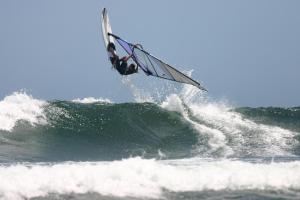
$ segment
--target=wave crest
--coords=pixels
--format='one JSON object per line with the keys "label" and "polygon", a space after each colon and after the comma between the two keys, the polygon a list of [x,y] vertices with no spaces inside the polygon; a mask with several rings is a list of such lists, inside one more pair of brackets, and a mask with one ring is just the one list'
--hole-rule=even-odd
{"label": "wave crest", "polygon": [[41,100],[35,99],[30,95],[29,95],[24,92],[15,92],[10,95],[5,97],[0,103],[0,129],[6,131],[12,131],[16,124],[20,120],[24,120],[28,122],[32,125],[39,124],[46,124],[47,122],[45,115],[43,111],[44,111],[43,107],[48,104],[46,102]]}

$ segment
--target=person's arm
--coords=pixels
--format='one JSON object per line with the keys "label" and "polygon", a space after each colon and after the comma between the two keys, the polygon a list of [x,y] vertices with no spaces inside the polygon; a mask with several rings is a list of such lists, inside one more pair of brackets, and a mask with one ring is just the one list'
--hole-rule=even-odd
{"label": "person's arm", "polygon": [[[130,56],[124,57],[121,59],[124,60],[126,63],[133,55],[133,51],[132,54],[128,55]],[[142,48],[142,45],[140,44],[136,44],[132,46],[135,48],[137,47]]]}
{"label": "person's arm", "polygon": [[114,49],[113,48],[109,48],[108,51],[109,52],[111,53],[113,57],[116,57],[117,56]]}
{"label": "person's arm", "polygon": [[112,54],[115,58],[117,56],[115,52],[116,51],[111,51]]}
{"label": "person's arm", "polygon": [[[133,56],[133,51],[132,54],[131,54],[128,56],[126,56],[122,57],[122,60],[126,62]],[[136,47],[143,49],[142,45],[137,43],[138,44],[133,45],[134,48],[138,48]]]}
{"label": "person's arm", "polygon": [[125,56],[121,59],[126,62],[133,56],[133,53],[128,56]]}

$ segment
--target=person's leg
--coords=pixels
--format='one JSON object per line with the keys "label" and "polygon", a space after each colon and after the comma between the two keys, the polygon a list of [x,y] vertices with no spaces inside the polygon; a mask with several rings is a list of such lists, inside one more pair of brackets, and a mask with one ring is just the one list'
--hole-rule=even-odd
{"label": "person's leg", "polygon": [[134,70],[136,69],[128,68],[125,73],[125,75],[130,75],[137,72]]}
{"label": "person's leg", "polygon": [[134,64],[129,65],[131,66],[132,70],[136,73],[138,72],[138,66]]}
{"label": "person's leg", "polygon": [[131,74],[136,73],[139,71],[136,69],[139,69],[135,66],[137,65],[131,64],[127,67],[129,68],[126,70],[126,75],[130,75]]}
{"label": "person's leg", "polygon": [[121,73],[119,74],[126,75],[127,67],[127,62],[123,60],[122,60],[120,64],[119,70],[117,70]]}

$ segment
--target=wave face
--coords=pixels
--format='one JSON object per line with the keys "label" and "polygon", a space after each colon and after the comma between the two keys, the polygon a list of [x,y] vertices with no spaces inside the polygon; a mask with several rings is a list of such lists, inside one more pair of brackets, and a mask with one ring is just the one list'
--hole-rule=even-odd
{"label": "wave face", "polygon": [[4,98],[0,103],[0,199],[126,199],[130,198],[171,199],[271,199],[275,197],[281,199],[299,199],[300,195],[300,108],[236,108],[225,103],[211,100],[192,87],[184,87],[181,91],[167,94],[158,100],[150,95],[141,93],[134,85],[130,85],[138,101],[134,103],[113,103],[110,99],[92,97],[67,101],[44,101],[22,92],[16,92]]}
{"label": "wave face", "polygon": [[262,123],[271,125],[278,126],[291,130],[298,132],[300,132],[300,107],[284,108],[273,107],[269,107],[253,108],[246,107],[244,108],[238,108],[234,110],[244,115],[257,123]]}
{"label": "wave face", "polygon": [[[201,102],[195,102],[187,95],[170,95],[161,103],[127,103],[117,104],[107,100],[79,101],[57,101],[47,102],[35,99],[25,93],[14,93],[0,102],[0,106],[8,109],[1,109],[0,117],[1,119],[0,130],[3,153],[1,162],[7,162],[10,158],[6,157],[7,148],[13,148],[16,155],[10,157],[18,157],[19,161],[54,161],[75,160],[111,160],[137,156],[143,156],[147,158],[159,158],[170,159],[192,157],[211,157],[276,156],[299,155],[299,132],[300,108],[233,108],[223,103]],[[33,154],[29,160],[27,154]],[[188,94],[192,93],[189,89]]]}

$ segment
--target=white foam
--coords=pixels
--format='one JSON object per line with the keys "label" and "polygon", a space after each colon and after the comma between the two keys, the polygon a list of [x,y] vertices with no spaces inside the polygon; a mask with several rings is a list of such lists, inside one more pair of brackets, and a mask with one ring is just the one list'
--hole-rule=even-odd
{"label": "white foam", "polygon": [[[173,94],[166,98],[166,100],[161,105],[161,107],[170,111],[176,111],[180,113],[181,113],[185,120],[191,124],[199,133],[200,134],[205,134],[209,136],[209,144],[207,144],[211,147],[211,151],[213,152],[221,150],[224,155],[228,155],[232,154],[232,151],[230,147],[226,145],[226,138],[222,131],[217,130],[219,129],[212,128],[196,121],[192,120],[187,111],[188,107],[186,108],[184,107],[182,99],[177,95]],[[212,152],[207,152],[208,155]]]}
{"label": "white foam", "polygon": [[99,98],[89,97],[85,97],[87,98],[83,98],[81,99],[79,98],[72,100],[72,102],[85,104],[100,103],[112,103],[112,101],[106,98]]}
{"label": "white foam", "polygon": [[167,110],[180,112],[185,119],[201,134],[205,134],[209,137],[209,141],[208,141],[212,151],[222,151],[225,156],[227,155],[238,154],[243,151],[253,155],[284,155],[289,154],[290,150],[297,144],[297,140],[293,138],[297,133],[275,126],[259,124],[245,118],[240,114],[232,110],[233,107],[223,102],[214,102],[206,98],[201,91],[192,86],[186,85],[180,94],[172,94],[160,105]]}
{"label": "white foam", "polygon": [[31,125],[40,124],[45,124],[46,122],[46,118],[43,112],[43,107],[47,104],[46,102],[41,100],[35,99],[30,95],[29,95],[24,92],[14,92],[14,93],[10,95],[5,97],[1,102],[0,100],[0,129],[3,130],[8,131],[12,131],[12,130],[16,124],[16,122],[20,120],[24,120],[28,121]]}
{"label": "white foam", "polygon": [[[285,155],[290,155],[291,150],[299,143],[295,138],[298,133],[276,126],[260,124],[246,118],[239,113],[232,110],[235,108],[224,100],[218,101],[211,100],[206,93],[191,85],[183,84],[180,91],[172,85],[168,85],[169,81],[163,81],[167,85],[162,84],[159,88],[155,84],[148,90],[141,89],[128,77],[123,77],[122,81],[131,91],[136,102],[147,102],[158,103],[161,107],[170,111],[175,111],[181,113],[185,120],[191,124],[200,135],[205,135],[208,139],[209,150],[201,144],[198,149],[201,155],[210,156],[215,153],[222,156],[227,156],[234,155],[238,156],[243,155],[258,155],[262,156]],[[192,71],[188,72],[190,76]]]}
{"label": "white foam", "polygon": [[164,161],[148,160],[137,158],[131,158],[121,161],[88,163],[90,162],[74,163],[68,163],[49,165],[18,165],[6,167],[0,167],[0,198],[5,199],[24,199],[41,196],[45,196],[50,193],[65,194],[75,193],[80,194],[90,192],[121,197],[127,196],[140,198],[144,197],[153,198],[162,198],[164,189],[175,192],[201,191],[208,190],[233,190],[256,189],[261,190],[270,189],[275,190],[300,189],[300,161],[284,163],[256,164],[239,161],[222,160],[213,162],[202,160],[192,160]]}
{"label": "white foam", "polygon": [[289,154],[288,150],[292,149],[297,141],[294,139],[295,133],[286,129],[281,128],[276,126],[272,126],[260,124],[258,124],[248,119],[243,118],[242,115],[231,110],[231,108],[221,104],[209,103],[208,104],[196,105],[195,104],[190,106],[194,116],[204,122],[206,126],[213,127],[222,132],[235,146],[235,150],[245,150],[247,149],[255,154],[256,150],[259,155],[284,155]]}
{"label": "white foam", "polygon": [[139,88],[131,81],[130,77],[128,77],[124,76],[123,78],[122,76],[122,83],[129,88],[132,93],[134,97],[134,100],[139,103],[149,102],[153,103],[155,102],[153,97],[152,97],[151,93],[150,93],[145,90]]}
{"label": "white foam", "polygon": [[180,99],[178,95],[174,94],[170,94],[172,95],[168,96],[164,102],[162,102],[161,107],[166,109],[170,111],[174,111],[185,114],[185,108],[184,108],[182,100]]}

